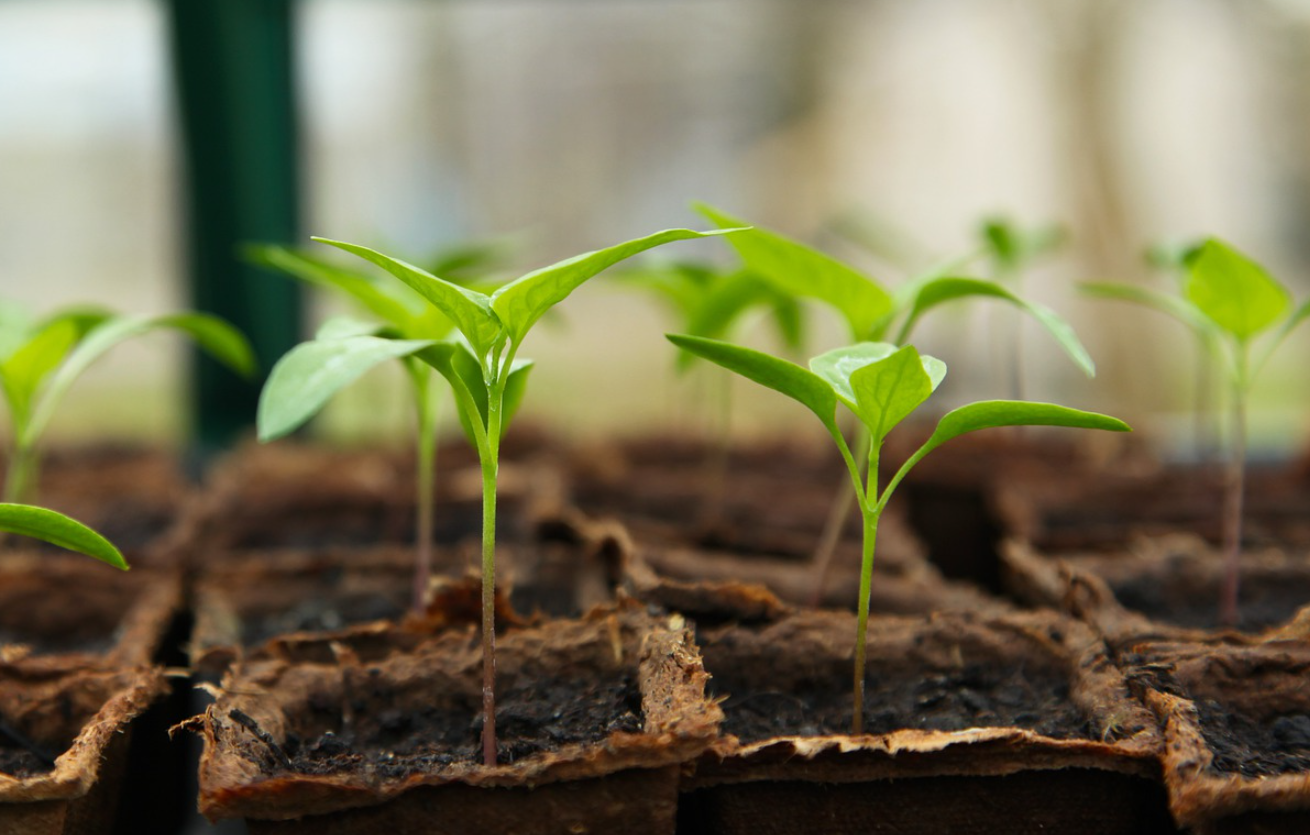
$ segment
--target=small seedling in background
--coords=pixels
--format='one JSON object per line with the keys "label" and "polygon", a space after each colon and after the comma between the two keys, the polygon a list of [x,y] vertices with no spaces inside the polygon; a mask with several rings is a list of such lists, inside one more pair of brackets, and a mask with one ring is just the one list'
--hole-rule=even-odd
{"label": "small seedling in background", "polygon": [[[1128,431],[1129,427],[1115,418],[1051,404],[1014,401],[983,401],[953,410],[941,418],[929,439],[906,461],[884,487],[879,487],[878,460],[882,444],[889,433],[932,394],[947,373],[944,363],[930,356],[920,356],[914,346],[864,342],[813,357],[809,370],[767,354],[720,341],[680,335],[668,335],[673,344],[786,395],[806,406],[823,422],[845,462],[862,515],[863,541],[853,685],[852,734],[861,734],[867,633],[874,554],[879,520],[893,492],[914,465],[946,441],[969,432],[1002,426],[1041,425]],[[839,402],[852,412],[870,439],[866,462],[857,461],[838,424],[836,410]]]}
{"label": "small seedling in background", "polygon": [[0,503],[0,532],[35,538],[94,558],[125,571],[129,568],[123,556],[115,546],[97,532],[61,513],[37,506],[13,503]]}
{"label": "small seedling in background", "polygon": [[[431,572],[434,531],[434,503],[439,405],[430,367],[413,355],[452,333],[455,325],[440,311],[411,290],[390,280],[382,281],[367,273],[349,270],[295,249],[271,245],[247,247],[246,256],[254,263],[276,269],[302,281],[346,296],[375,321],[370,323],[343,316],[327,320],[312,339],[293,348],[273,368],[261,394],[257,420],[258,436],[264,443],[293,432],[321,410],[334,395],[374,367],[393,359],[401,362],[411,385],[416,417],[416,557],[411,606],[416,615],[423,613]],[[428,260],[434,274],[459,277],[457,283],[466,286],[486,281],[504,260],[506,245],[493,242],[468,245],[444,251]]]}
{"label": "small seedling in background", "polygon": [[38,443],[63,395],[82,372],[109,350],[125,340],[156,330],[175,330],[191,338],[200,348],[236,372],[249,377],[257,367],[252,349],[242,334],[222,319],[207,314],[186,312],[151,316],[121,316],[102,309],[78,308],[58,312],[40,321],[30,321],[9,308],[0,324],[0,379],[11,422],[11,437],[3,500],[12,503],[28,499],[35,489],[38,465]]}
{"label": "small seedling in background", "polygon": [[[1191,328],[1195,345],[1195,374],[1193,414],[1193,442],[1196,460],[1207,463],[1216,457],[1221,424],[1220,405],[1216,402],[1218,381],[1213,357],[1218,356],[1217,332],[1209,328]],[[1185,244],[1156,244],[1147,249],[1146,258],[1148,264],[1171,275],[1176,283],[1178,296],[1184,296],[1189,275],[1189,264],[1200,253],[1204,240]],[[1154,306],[1151,290],[1141,293],[1136,285],[1109,283],[1086,283],[1081,288],[1087,295],[1129,300],[1148,306]]]}
{"label": "small seedling in background", "polygon": [[[1238,622],[1239,570],[1245,478],[1247,403],[1252,384],[1274,351],[1298,324],[1310,316],[1310,300],[1293,309],[1289,291],[1255,262],[1221,240],[1210,238],[1186,261],[1188,276],[1180,297],[1132,285],[1097,283],[1084,285],[1084,290],[1097,296],[1127,300],[1167,313],[1196,332],[1199,340],[1214,350],[1212,358],[1227,382],[1231,412],[1228,459],[1222,515],[1225,574],[1219,607],[1220,621],[1229,626]],[[1277,326],[1261,351],[1253,352],[1253,339]]]}
{"label": "small seedling in background", "polygon": [[[1064,231],[1058,224],[1023,228],[1003,216],[993,216],[984,219],[979,226],[979,235],[985,256],[990,264],[991,276],[993,280],[1018,292],[1022,291],[1027,272],[1033,264],[1062,246],[1067,238]],[[1008,327],[1004,329],[1008,334],[1000,343],[1007,355],[1000,360],[1001,367],[1009,371],[1011,397],[1024,398],[1024,384],[1022,332],[1020,327]]]}
{"label": "small seedling in background", "polygon": [[495,541],[496,489],[501,438],[524,392],[530,362],[516,358],[524,339],[539,319],[587,280],[628,257],[668,242],[719,235],[675,228],[574,257],[517,278],[489,294],[450,283],[409,264],[363,246],[319,238],[314,239],[350,252],[386,270],[421,296],[458,330],[461,340],[431,340],[412,354],[441,373],[450,383],[461,422],[478,453],[483,475],[482,563],[483,718],[482,743],[484,764],[495,765],[497,758],[495,726]]}
{"label": "small seedling in background", "polygon": [[[781,342],[789,349],[799,349],[803,340],[803,322],[800,307],[795,298],[743,268],[724,270],[709,264],[676,261],[645,264],[623,272],[620,278],[662,299],[677,321],[681,332],[711,338],[724,338],[751,312],[763,308]],[[706,459],[705,490],[702,509],[703,523],[712,527],[721,517],[731,435],[731,386],[729,380],[710,379],[716,407],[713,455]],[[681,374],[692,368],[694,355],[678,351],[674,367]]]}
{"label": "small seedling in background", "polygon": [[[845,320],[849,342],[887,341],[904,346],[925,314],[949,302],[971,298],[999,300],[1015,307],[1040,323],[1074,362],[1088,376],[1094,376],[1095,364],[1070,325],[1049,307],[1024,299],[997,281],[935,271],[909,281],[890,291],[854,268],[818,250],[771,231],[757,227],[729,238],[747,266],[795,298],[812,298],[828,306]],[[815,561],[819,566],[814,601],[822,597],[837,541],[856,496],[844,487],[834,505],[815,552]],[[702,204],[696,210],[720,227],[741,227],[747,224],[722,211]],[[855,459],[863,465],[872,439],[857,429]],[[1010,242],[1004,250],[1012,259],[1039,246],[1040,240],[1023,244]],[[1008,226],[997,226],[998,239],[1009,241],[1014,235]]]}

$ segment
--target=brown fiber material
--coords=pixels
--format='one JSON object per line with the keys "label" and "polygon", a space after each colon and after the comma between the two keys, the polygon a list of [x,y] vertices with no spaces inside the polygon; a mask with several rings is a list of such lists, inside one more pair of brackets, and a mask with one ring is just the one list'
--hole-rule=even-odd
{"label": "brown fiber material", "polygon": [[[1277,733],[1279,722],[1295,729],[1304,725],[1310,712],[1310,692],[1305,685],[1310,671],[1310,646],[1298,641],[1249,647],[1220,647],[1191,644],[1144,644],[1133,659],[1137,666],[1133,677],[1163,724],[1166,747],[1164,767],[1171,808],[1178,821],[1198,833],[1303,833],[1310,830],[1310,741],[1302,736],[1290,743],[1288,733]],[[1258,743],[1231,736],[1235,728],[1256,729],[1272,725],[1286,753],[1264,748]]]}
{"label": "brown fiber material", "polygon": [[[266,445],[243,445],[215,468],[208,484],[175,532],[175,545],[189,550],[193,563],[206,564],[233,550],[345,547],[413,542],[416,493],[412,453],[371,450],[342,452],[282,441]],[[434,533],[438,544],[454,545],[481,534],[481,472],[466,450],[459,445],[441,449],[434,507]],[[498,524],[502,539],[509,541],[527,533],[535,495],[551,496],[549,474],[530,462],[502,462],[498,480],[499,509]]]}
{"label": "brown fiber material", "polygon": [[[1058,831],[1154,831],[1131,829],[1097,830],[1109,820],[1133,820],[1142,809],[1156,810],[1142,819],[1168,825],[1158,781],[1161,741],[1152,715],[1129,695],[1126,683],[1088,627],[1049,612],[983,617],[963,613],[921,618],[874,617],[869,626],[868,682],[898,679],[920,682],[965,671],[973,665],[1030,676],[1058,677],[1081,724],[1062,739],[1018,727],[965,727],[959,730],[912,728],[854,736],[835,728],[819,736],[783,735],[746,743],[733,734],[735,705],[768,694],[794,694],[814,690],[840,693],[849,723],[849,685],[856,619],[847,613],[804,611],[770,624],[700,628],[698,636],[716,694],[728,696],[724,738],[699,762],[683,788],[696,792],[691,805],[715,817],[747,795],[757,799],[774,792],[738,788],[747,784],[778,788],[779,798],[807,797],[820,804],[826,791],[840,792],[842,811],[820,816],[819,827],[805,819],[807,803],[771,805],[731,824],[732,816],[720,821],[722,832],[749,832],[754,823],[770,817],[772,824],[759,831],[865,832],[901,781],[937,778],[988,778],[975,791],[951,795],[945,781],[930,813],[974,821],[969,831],[1025,831],[1014,823],[1035,815]],[[1071,770],[1110,774],[1115,790],[1078,795],[1077,782],[1056,775],[1041,807],[1025,808],[1023,798],[1032,796],[1032,773]],[[879,705],[866,701],[866,723]],[[843,790],[836,784],[861,784],[860,790]],[[1003,776],[1031,775],[1007,782]],[[1088,808],[1105,807],[1088,818]],[[877,787],[893,780],[886,792]]]}
{"label": "brown fiber material", "polygon": [[1049,557],[1022,540],[1008,540],[1001,549],[1006,584],[1012,595],[1030,604],[1055,608],[1091,624],[1116,652],[1146,641],[1192,641],[1222,644],[1250,644],[1297,632],[1298,614],[1303,622],[1310,611],[1302,611],[1310,599],[1310,564],[1279,549],[1252,549],[1242,554],[1240,612],[1243,620],[1235,630],[1217,625],[1218,602],[1225,573],[1220,552],[1193,535],[1177,535],[1135,538],[1126,548]]}
{"label": "brown fiber material", "polygon": [[[272,656],[289,659],[331,661],[331,642],[346,642],[369,661],[399,649],[412,649],[423,635],[481,622],[479,548],[435,548],[426,614],[416,618],[411,611],[415,554],[413,546],[384,545],[370,548],[288,549],[237,552],[203,572],[195,589],[195,621],[190,648],[191,665],[208,674],[218,674],[237,659]],[[587,531],[543,520],[534,540],[497,549],[498,624],[511,627],[542,616],[577,616],[597,605],[613,601],[617,571],[602,529]]]}
{"label": "brown fiber material", "polygon": [[[498,641],[498,687],[504,689],[564,670],[597,682],[634,675],[640,689],[642,731],[612,731],[598,744],[569,743],[488,769],[474,759],[459,759],[413,772],[368,767],[361,774],[331,769],[315,774],[276,765],[266,744],[234,720],[234,709],[249,715],[276,745],[330,731],[345,715],[322,719],[322,705],[341,704],[344,691],[354,692],[360,717],[469,705],[480,701],[481,650],[473,630],[457,630],[438,636],[409,655],[397,655],[366,667],[253,662],[229,674],[220,699],[189,725],[206,739],[200,767],[200,809],[211,819],[238,817],[264,821],[292,819],[378,805],[399,799],[401,810],[425,809],[447,797],[459,799],[432,824],[432,831],[544,831],[541,817],[563,798],[573,797],[579,807],[613,816],[608,800],[627,798],[638,825],[659,825],[637,831],[672,831],[676,769],[708,748],[723,714],[704,694],[706,677],[689,634],[676,618],[665,624],[653,619],[632,603],[595,610],[582,619],[511,631]],[[339,832],[392,832],[384,816],[361,812],[351,815],[360,825]],[[633,770],[649,779],[644,786],[612,793],[603,778],[622,773],[624,781],[641,780]],[[538,807],[528,789],[567,782],[575,788],[551,790]],[[498,789],[513,789],[527,799],[500,807]],[[305,817],[303,832],[329,831],[323,818]],[[482,787],[483,793],[440,789],[452,785]]]}
{"label": "brown fiber material", "polygon": [[145,667],[115,671],[83,671],[66,674],[37,673],[0,667],[0,717],[35,742],[52,751],[60,751],[52,771],[19,777],[0,772],[0,835],[44,835],[105,832],[113,815],[126,758],[128,724],[168,689],[159,671]]}
{"label": "brown fiber material", "polygon": [[85,557],[9,551],[0,560],[0,662],[32,669],[68,670],[84,666],[137,666],[151,664],[175,615],[181,607],[182,589],[180,576],[174,571],[135,569],[126,573]]}

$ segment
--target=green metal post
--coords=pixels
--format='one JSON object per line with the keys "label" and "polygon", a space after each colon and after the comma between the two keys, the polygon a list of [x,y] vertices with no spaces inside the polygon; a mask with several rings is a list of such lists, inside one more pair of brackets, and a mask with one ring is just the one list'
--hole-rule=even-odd
{"label": "green metal post", "polygon": [[[301,300],[297,284],[273,277],[242,261],[237,248],[244,243],[257,241],[294,243],[298,232],[297,132],[293,63],[293,0],[167,0],[181,145],[190,306],[225,317],[249,335],[264,372],[300,338]],[[192,418],[201,452],[210,452],[230,444],[253,424],[261,380],[241,380],[207,357],[192,354]]]}

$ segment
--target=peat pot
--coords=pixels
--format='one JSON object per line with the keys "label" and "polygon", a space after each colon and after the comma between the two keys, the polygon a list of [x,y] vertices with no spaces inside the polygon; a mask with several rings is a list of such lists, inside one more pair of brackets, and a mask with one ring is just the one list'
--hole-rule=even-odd
{"label": "peat pot", "polygon": [[702,627],[697,634],[715,695],[724,701],[723,736],[685,779],[679,831],[690,833],[1021,833],[1156,833],[1173,831],[1160,778],[1160,739],[1154,717],[1130,695],[1124,680],[1088,627],[1053,613],[874,618],[870,623],[863,734],[851,735],[851,683],[856,619],[848,613],[800,611],[767,624]]}
{"label": "peat pot", "polygon": [[352,661],[347,654],[336,664],[296,663],[273,659],[239,664],[228,673],[218,700],[188,725],[205,739],[200,768],[200,809],[209,819],[244,818],[253,833],[541,833],[574,832],[673,833],[680,768],[710,747],[723,714],[704,692],[706,678],[690,635],[678,618],[656,620],[634,603],[594,609],[584,617],[507,632],[497,643],[499,765],[488,767],[480,762],[481,650],[475,629],[458,629],[439,634],[410,652],[393,654],[374,663]]}

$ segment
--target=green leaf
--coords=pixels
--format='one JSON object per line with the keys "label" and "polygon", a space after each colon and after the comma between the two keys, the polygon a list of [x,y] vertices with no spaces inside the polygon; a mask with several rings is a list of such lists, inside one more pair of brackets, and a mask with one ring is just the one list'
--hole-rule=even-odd
{"label": "green leaf", "polygon": [[[481,365],[466,349],[453,351],[450,356],[451,366],[467,388],[484,434],[489,426],[489,395],[487,385],[483,382]],[[503,395],[500,437],[503,438],[525,395],[528,375],[533,365],[532,360],[516,359],[507,377]],[[470,443],[477,447],[476,434],[470,422],[475,417],[465,409],[458,409],[458,415],[463,429]]]}
{"label": "green leaf", "polygon": [[1291,302],[1288,292],[1259,265],[1225,243],[1213,238],[1206,241],[1199,254],[1190,266],[1190,274],[1185,291],[1186,298],[1221,328],[1242,342],[1270,326],[1283,316]]}
{"label": "green leaf", "polygon": [[1198,309],[1185,299],[1149,288],[1117,282],[1088,282],[1079,285],[1079,290],[1085,294],[1093,297],[1126,301],[1159,311],[1181,322],[1196,332],[1204,334],[1214,332],[1216,326]]}
{"label": "green leaf", "polygon": [[919,355],[915,347],[907,345],[882,360],[867,365],[854,371],[850,378],[858,406],[857,414],[869,430],[874,443],[882,441],[891,430],[929,398],[946,374],[945,364],[933,357]]}
{"label": "green leaf", "polygon": [[63,548],[90,556],[122,570],[128,570],[129,566],[120,552],[114,545],[94,530],[60,513],[44,508],[24,504],[0,503],[0,530],[39,539]]}
{"label": "green leaf", "polygon": [[321,409],[332,396],[374,367],[388,360],[410,355],[434,344],[432,340],[399,340],[365,336],[314,340],[295,346],[275,364],[261,392],[257,414],[258,437],[262,441],[273,440],[295,430]]}
{"label": "green leaf", "polygon": [[156,330],[166,329],[179,331],[188,336],[205,352],[237,373],[250,377],[258,366],[251,345],[236,328],[220,318],[203,313],[185,312],[150,316],[119,317],[108,320],[89,331],[53,374],[41,395],[21,440],[20,446],[31,447],[52,416],[55,406],[78,376],[107,351],[127,339]]}
{"label": "green leaf", "polygon": [[338,315],[325,320],[319,327],[314,336],[314,340],[338,339],[355,336],[379,336],[386,328],[378,323],[361,320],[348,315]]}
{"label": "green leaf", "polygon": [[994,400],[977,402],[955,409],[941,418],[934,432],[916,455],[925,454],[948,440],[970,432],[996,427],[1034,425],[1081,428],[1123,432],[1132,430],[1125,422],[1111,416],[1048,403],[1020,401]]}
{"label": "green leaf", "polygon": [[942,277],[929,280],[919,285],[909,304],[909,313],[901,329],[898,345],[905,343],[914,324],[929,310],[947,302],[968,297],[988,297],[1005,301],[1033,317],[1055,340],[1080,369],[1090,377],[1095,375],[1095,364],[1069,323],[1048,307],[1023,299],[997,282],[967,277]]}
{"label": "green leaf", "polygon": [[866,342],[829,351],[810,360],[811,370],[822,378],[832,387],[838,398],[856,415],[869,431],[874,443],[879,443],[891,429],[929,397],[946,375],[945,364],[933,357],[919,355],[913,346],[897,347],[888,343],[870,343]]}
{"label": "green leaf", "polygon": [[250,245],[243,249],[246,258],[253,263],[280,271],[307,283],[327,289],[345,293],[374,315],[386,322],[403,329],[417,313],[417,309],[410,306],[382,288],[372,277],[352,272],[294,249],[276,245]]}
{"label": "green leaf", "polygon": [[501,287],[491,295],[491,306],[504,325],[514,343],[520,344],[535,322],[549,309],[563,300],[580,285],[612,265],[648,249],[675,241],[715,236],[733,231],[729,229],[700,232],[688,229],[668,229],[592,252],[581,254],[525,275]]}
{"label": "green leaf", "polygon": [[815,413],[831,433],[840,435],[835,418],[837,397],[829,383],[819,375],[788,361],[757,351],[717,340],[685,335],[667,334],[667,338],[676,346],[795,399]]}
{"label": "green leaf", "polygon": [[430,274],[412,265],[363,246],[314,236],[312,240],[342,249],[379,266],[417,292],[450,319],[479,355],[489,354],[502,331],[501,325],[492,311],[489,297],[479,292],[463,287]]}
{"label": "green leaf", "polygon": [[860,368],[891,356],[896,350],[896,346],[889,343],[879,342],[861,342],[853,345],[840,347],[816,356],[809,361],[810,370],[824,380],[832,389],[840,401],[858,415],[859,409],[855,392],[851,382],[851,375]]}
{"label": "green leaf", "polygon": [[1260,357],[1253,366],[1252,377],[1259,372],[1272,354],[1279,346],[1301,322],[1310,317],[1310,300],[1307,300],[1294,310],[1292,314],[1282,323],[1277,331],[1264,349]]}
{"label": "green leaf", "polygon": [[[865,338],[884,315],[891,310],[892,301],[888,293],[870,278],[826,254],[771,231],[755,228],[735,235],[729,240],[749,267],[790,295],[803,298],[814,298],[831,306],[847,321],[853,341]],[[696,204],[694,209],[721,228],[747,226],[744,222],[722,211],[703,204]]]}
{"label": "green leaf", "polygon": [[0,379],[9,407],[15,431],[21,433],[29,421],[33,404],[42,383],[70,353],[81,336],[74,323],[57,320],[39,329],[0,365]]}

